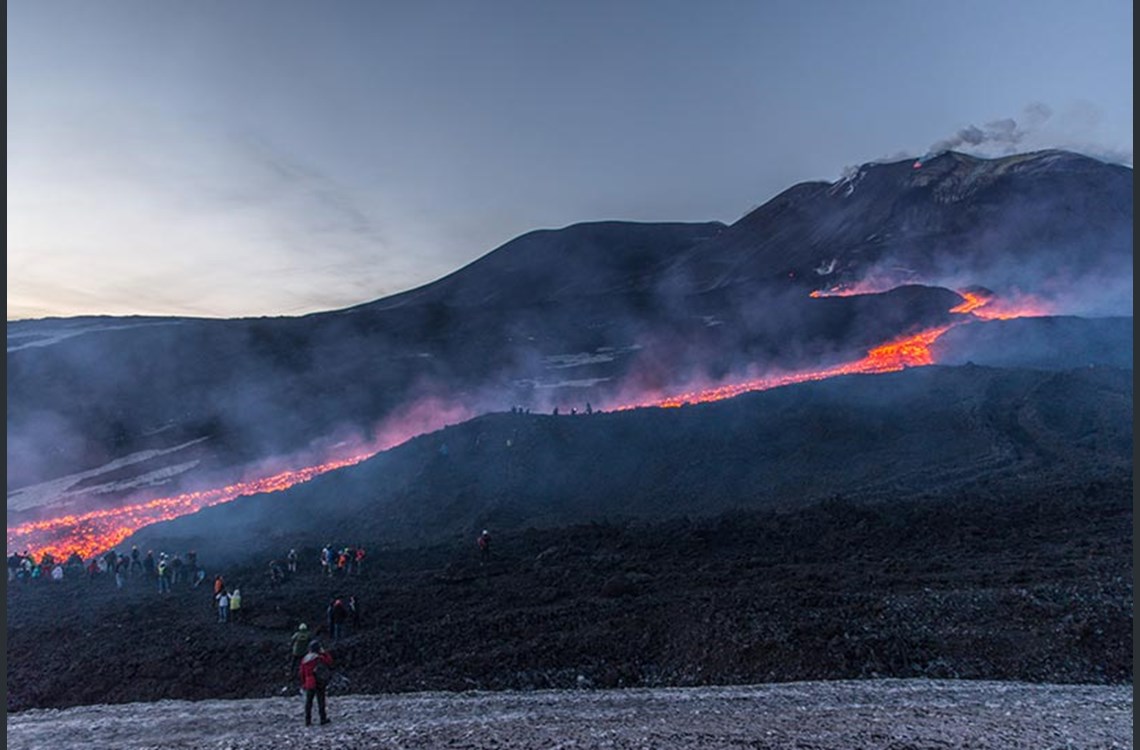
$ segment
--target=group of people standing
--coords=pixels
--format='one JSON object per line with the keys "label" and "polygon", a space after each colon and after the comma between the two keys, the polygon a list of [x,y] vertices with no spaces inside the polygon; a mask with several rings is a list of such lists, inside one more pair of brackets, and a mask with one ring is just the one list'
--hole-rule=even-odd
{"label": "group of people standing", "polygon": [[235,587],[231,592],[227,587],[223,575],[217,574],[214,581],[214,596],[217,609],[217,623],[239,622],[242,614],[242,599],[240,588]]}
{"label": "group of people standing", "polygon": [[191,549],[184,559],[178,552],[172,555],[162,552],[156,556],[152,549],[143,555],[136,544],[128,554],[110,550],[86,561],[75,551],[64,561],[58,560],[49,552],[44,552],[38,561],[31,552],[15,553],[8,556],[8,580],[23,583],[44,578],[59,582],[66,577],[78,577],[85,574],[91,582],[104,575],[112,575],[117,588],[123,588],[129,579],[147,580],[156,585],[159,594],[170,593],[174,587],[181,585],[198,586],[205,578],[205,570],[199,565],[196,552]]}
{"label": "group of people standing", "polygon": [[346,598],[338,596],[332,597],[326,610],[328,630],[334,643],[349,634],[350,630],[355,630],[359,629],[361,622],[360,604],[357,596],[353,595]]}
{"label": "group of people standing", "polygon": [[44,552],[38,561],[29,550],[22,552],[14,552],[7,557],[8,573],[8,581],[23,583],[44,579],[49,579],[55,581],[62,581],[65,575],[81,573],[84,569],[83,559],[74,551],[65,562],[57,560],[50,552]]}
{"label": "group of people standing", "polygon": [[365,554],[365,549],[361,546],[346,546],[337,550],[331,543],[322,548],[320,554],[320,562],[322,570],[327,576],[342,575],[360,575]]}

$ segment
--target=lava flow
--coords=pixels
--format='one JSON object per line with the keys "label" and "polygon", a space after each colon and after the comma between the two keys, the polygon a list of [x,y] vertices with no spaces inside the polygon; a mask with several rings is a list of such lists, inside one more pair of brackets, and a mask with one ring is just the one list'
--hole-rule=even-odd
{"label": "lava flow", "polygon": [[[617,406],[616,411],[645,407],[675,408],[686,404],[705,403],[733,397],[745,393],[851,374],[877,374],[900,371],[904,368],[926,366],[935,363],[931,347],[944,333],[960,323],[956,322],[900,338],[872,349],[862,359],[816,370],[806,370],[695,390],[679,394]],[[1008,319],[1049,314],[1044,304],[1031,298],[1015,303],[1004,303],[988,290],[972,289],[957,292],[964,302],[950,309],[952,313],[987,319]],[[861,292],[836,288],[825,292],[812,292],[813,297],[836,296],[852,296]]]}
{"label": "lava flow", "polygon": [[36,554],[51,553],[55,559],[64,559],[73,552],[85,559],[114,547],[142,527],[192,513],[210,506],[230,501],[240,496],[281,491],[333,470],[357,464],[376,454],[373,452],[300,469],[282,472],[268,477],[236,483],[220,488],[149,500],[141,503],[22,524],[7,529],[7,546],[9,551],[26,550]]}
{"label": "lava flow", "polygon": [[[374,450],[356,456],[205,491],[192,492],[112,509],[106,509],[18,525],[7,529],[7,550],[28,550],[39,556],[48,551],[59,560],[76,551],[83,559],[113,548],[140,528],[161,521],[168,520],[246,495],[281,491],[330,471],[360,463],[380,451]],[[879,374],[935,364],[931,346],[946,332],[960,323],[954,322],[900,338],[869,350],[861,359],[824,368],[770,376],[617,406],[611,410],[619,411],[644,407],[674,408],[685,404],[717,401],[746,393],[850,374]],[[964,301],[949,312],[979,318],[1013,318],[1048,314],[1043,305],[1034,300],[1021,307],[1001,303],[988,291],[968,290],[958,292]],[[828,292],[823,294],[843,294],[847,292]]]}
{"label": "lava flow", "polygon": [[861,359],[817,370],[808,370],[754,379],[743,382],[718,386],[616,407],[617,411],[646,407],[676,408],[686,404],[706,403],[733,397],[748,392],[765,390],[800,383],[853,374],[878,374],[898,371],[908,367],[916,367],[934,364],[930,346],[953,325],[944,325],[904,337],[872,349]]}

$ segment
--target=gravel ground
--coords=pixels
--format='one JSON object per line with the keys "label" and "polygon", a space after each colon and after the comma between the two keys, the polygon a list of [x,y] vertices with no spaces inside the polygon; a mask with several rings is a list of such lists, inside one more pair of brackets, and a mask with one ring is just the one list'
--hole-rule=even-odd
{"label": "gravel ground", "polygon": [[951,748],[1132,748],[1132,686],[1048,685],[1017,683],[915,680],[876,680],[776,684],[736,687],[474,693],[428,693],[373,696],[330,696],[330,726],[303,726],[303,702],[299,697],[230,701],[174,701],[27,711],[7,715],[8,750],[85,748],[136,750],[147,748],[317,749],[322,748],[611,748],[790,748],[820,750]]}

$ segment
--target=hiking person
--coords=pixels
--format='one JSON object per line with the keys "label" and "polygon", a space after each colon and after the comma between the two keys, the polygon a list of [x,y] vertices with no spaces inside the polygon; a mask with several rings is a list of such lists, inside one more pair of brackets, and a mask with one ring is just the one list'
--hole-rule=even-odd
{"label": "hiking person", "polygon": [[344,625],[348,617],[348,612],[343,600],[339,597],[334,597],[330,603],[327,612],[327,617],[331,636],[334,642],[338,641],[344,633]]}
{"label": "hiking person", "polygon": [[148,551],[143,561],[144,570],[146,577],[154,577],[156,570],[156,560],[154,556],[153,550],[148,550]]}
{"label": "hiking person", "polygon": [[275,587],[281,584],[285,579],[285,574],[280,564],[276,559],[269,562],[269,568],[268,575],[271,587]]}
{"label": "hiking person", "polygon": [[218,612],[218,623],[224,623],[228,622],[228,618],[230,606],[229,593],[223,588],[221,592],[216,597],[216,601]]}
{"label": "hiking person", "polygon": [[361,614],[359,602],[356,594],[349,597],[347,605],[350,614],[351,626],[353,632],[357,631],[360,627],[361,621]]}
{"label": "hiking person", "polygon": [[363,560],[365,556],[365,550],[362,546],[358,546],[355,550],[355,572],[358,577],[361,573]]}
{"label": "hiking person", "polygon": [[300,623],[290,639],[291,653],[291,661],[289,671],[289,675],[296,674],[302,658],[304,657],[308,650],[311,637],[306,623]]}
{"label": "hiking person", "polygon": [[480,535],[478,536],[476,541],[480,555],[480,565],[485,564],[490,558],[490,552],[491,540],[490,535],[487,529],[484,529]]}
{"label": "hiking person", "polygon": [[114,567],[115,580],[117,588],[122,589],[124,584],[124,578],[129,567],[129,562],[127,557],[124,553],[117,557]]}
{"label": "hiking person", "polygon": [[8,581],[11,582],[15,579],[20,568],[22,560],[18,552],[14,552],[7,557],[8,573]]}
{"label": "hiking person", "polygon": [[231,622],[239,622],[242,615],[241,611],[242,603],[242,599],[240,589],[235,587],[229,598],[229,617]]}
{"label": "hiking person", "polygon": [[287,561],[288,571],[291,573],[296,573],[297,571],[298,554],[294,548],[291,548],[287,556]]}
{"label": "hiking person", "polygon": [[160,557],[157,565],[158,587],[159,593],[169,593],[171,586],[171,569],[164,552]]}
{"label": "hiking person", "polygon": [[136,545],[133,545],[130,553],[131,559],[129,570],[131,575],[134,575],[136,571],[140,574],[144,572],[140,551]]}
{"label": "hiking person", "polygon": [[215,597],[216,597],[225,590],[225,585],[223,577],[221,574],[216,574],[214,582],[214,593]]}
{"label": "hiking person", "polygon": [[319,641],[315,640],[309,644],[308,652],[302,659],[298,670],[303,690],[305,691],[305,726],[311,726],[313,701],[315,697],[318,704],[320,724],[324,725],[330,723],[327,711],[327,685],[333,663],[332,655],[323,649]]}
{"label": "hiking person", "polygon": [[182,572],[184,563],[179,553],[175,553],[169,563],[170,583],[172,586],[177,585],[182,578]]}

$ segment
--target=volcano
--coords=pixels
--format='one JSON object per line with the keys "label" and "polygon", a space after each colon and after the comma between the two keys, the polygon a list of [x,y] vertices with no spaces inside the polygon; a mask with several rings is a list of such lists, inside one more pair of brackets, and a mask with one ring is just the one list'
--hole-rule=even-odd
{"label": "volcano", "polygon": [[[285,647],[299,621],[326,639],[325,604],[346,594],[363,599],[366,615],[335,647],[343,689],[354,692],[668,686],[898,677],[1130,684],[1132,677],[1132,170],[1070,153],[1049,151],[988,160],[951,152],[903,162],[864,165],[837,182],[797,184],[733,224],[599,222],[525,234],[431,285],[354,307],[294,319],[84,318],[12,322],[8,328],[8,549],[88,559],[109,550],[195,551],[209,577],[222,574],[246,601],[240,622],[217,624],[210,590],[182,580],[160,595],[150,577],[69,570],[61,581],[20,577],[8,585],[8,710],[167,699],[250,698],[292,694]],[[315,563],[322,548],[367,548],[364,572],[328,574]],[[265,567],[298,550],[301,567],[283,578]],[[471,542],[491,528],[493,554],[481,559]]]}
{"label": "volcano", "polygon": [[[12,529],[67,519],[82,526],[116,511],[136,518],[114,537],[88,535],[85,554],[140,527],[244,495],[284,487],[362,460],[408,439],[489,412],[617,411],[640,406],[676,406],[842,375],[881,373],[944,362],[1056,368],[1095,365],[1131,368],[1132,170],[1071,153],[1047,151],[989,160],[948,152],[914,162],[867,164],[837,182],[796,184],[733,224],[599,222],[525,234],[431,285],[351,308],[296,318],[217,320],[182,318],[85,318],[12,322],[8,328],[8,547],[29,543]],[[971,300],[980,288],[989,309],[1032,320],[985,320]]]}

